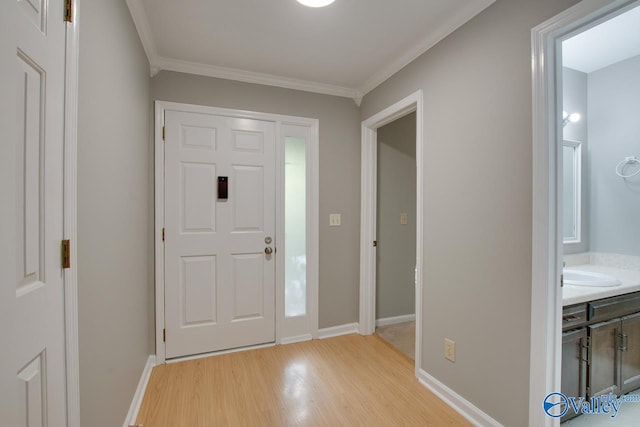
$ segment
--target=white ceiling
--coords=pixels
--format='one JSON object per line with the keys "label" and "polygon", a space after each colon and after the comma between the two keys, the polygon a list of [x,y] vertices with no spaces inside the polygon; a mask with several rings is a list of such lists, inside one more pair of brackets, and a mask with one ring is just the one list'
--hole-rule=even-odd
{"label": "white ceiling", "polygon": [[149,59],[153,74],[162,69],[179,71],[350,97],[359,102],[360,98],[495,1],[491,0],[339,0],[325,8],[315,9],[302,6],[294,0],[126,0]]}
{"label": "white ceiling", "polygon": [[577,35],[563,42],[563,66],[587,73],[593,72],[613,64],[635,56],[640,55],[640,7],[636,7],[603,23]]}

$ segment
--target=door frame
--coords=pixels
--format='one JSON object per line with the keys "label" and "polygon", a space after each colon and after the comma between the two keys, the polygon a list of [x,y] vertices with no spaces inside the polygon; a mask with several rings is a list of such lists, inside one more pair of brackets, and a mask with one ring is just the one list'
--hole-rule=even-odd
{"label": "door frame", "polygon": [[[276,151],[275,155],[276,181],[276,241],[278,250],[284,251],[284,175],[285,159],[284,140],[288,135],[286,128],[307,128],[307,293],[308,315],[295,318],[286,318],[284,303],[285,288],[284,277],[284,257],[276,257],[275,296],[276,300],[275,331],[275,345],[308,340],[318,337],[319,244],[319,121],[316,119],[267,113],[171,102],[156,100],[155,105],[155,134],[154,138],[155,174],[154,182],[155,192],[155,318],[156,332],[155,336],[156,364],[166,363],[163,331],[165,327],[164,272],[164,243],[162,239],[162,231],[164,227],[164,167],[165,163],[163,133],[165,111],[175,111],[243,118],[273,122],[276,126]],[[305,319],[306,332],[301,335],[295,322]],[[228,350],[194,356],[201,357],[230,352]],[[171,360],[182,360],[194,358],[190,356]]]}
{"label": "door frame", "polygon": [[78,322],[77,244],[77,142],[79,63],[79,36],[80,6],[81,0],[76,0],[71,3],[71,22],[66,22],[65,65],[64,134],[63,139],[64,152],[63,157],[63,237],[71,241],[70,250],[70,268],[63,270],[64,298],[66,381],[66,395],[67,427],[80,427],[79,345]]}
{"label": "door frame", "polygon": [[412,112],[416,112],[416,255],[415,288],[416,331],[415,342],[415,374],[417,378],[421,368],[422,318],[423,264],[423,177],[424,173],[423,150],[423,91],[419,90],[363,121],[361,127],[361,219],[359,327],[360,334],[369,335],[375,332],[376,292],[376,250],[372,242],[376,240],[377,220],[376,216],[377,202],[377,129]]}
{"label": "door frame", "polygon": [[638,4],[638,0],[584,0],[531,30],[532,57],[532,118],[533,166],[531,324],[529,404],[529,425],[544,426],[559,426],[559,419],[546,416],[541,406],[546,394],[560,391],[561,381],[561,337],[562,291],[560,286],[563,246],[561,235],[562,181],[562,164],[561,160],[562,148],[562,110],[561,45],[562,41],[608,19],[613,14]]}

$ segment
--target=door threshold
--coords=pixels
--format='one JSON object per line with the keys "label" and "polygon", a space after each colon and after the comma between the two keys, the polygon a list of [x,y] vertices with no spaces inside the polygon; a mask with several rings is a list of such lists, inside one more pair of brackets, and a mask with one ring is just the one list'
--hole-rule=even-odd
{"label": "door threshold", "polygon": [[211,352],[196,354],[197,355],[184,356],[165,360],[165,364],[169,364],[187,361],[200,359],[210,357],[239,352],[267,348],[275,346],[275,342],[268,343],[250,346],[236,348]]}

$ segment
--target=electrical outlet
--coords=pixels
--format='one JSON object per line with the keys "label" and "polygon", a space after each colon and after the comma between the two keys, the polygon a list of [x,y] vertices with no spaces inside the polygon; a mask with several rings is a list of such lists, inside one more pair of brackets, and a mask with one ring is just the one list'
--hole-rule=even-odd
{"label": "electrical outlet", "polygon": [[407,225],[408,223],[408,214],[406,213],[401,213],[400,216],[400,224],[403,225]]}
{"label": "electrical outlet", "polygon": [[452,362],[455,362],[455,343],[452,339],[445,338],[444,343],[444,358]]}
{"label": "electrical outlet", "polygon": [[340,226],[341,224],[341,214],[330,214],[330,226]]}

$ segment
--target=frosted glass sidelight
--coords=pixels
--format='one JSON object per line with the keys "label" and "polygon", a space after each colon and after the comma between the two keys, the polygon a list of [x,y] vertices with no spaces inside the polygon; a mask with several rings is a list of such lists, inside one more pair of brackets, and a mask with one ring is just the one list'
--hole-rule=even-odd
{"label": "frosted glass sidelight", "polygon": [[306,235],[307,231],[306,210],[306,162],[306,140],[302,138],[285,137],[285,144],[285,290],[285,317],[303,316],[307,314],[306,297]]}

